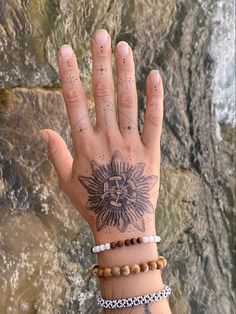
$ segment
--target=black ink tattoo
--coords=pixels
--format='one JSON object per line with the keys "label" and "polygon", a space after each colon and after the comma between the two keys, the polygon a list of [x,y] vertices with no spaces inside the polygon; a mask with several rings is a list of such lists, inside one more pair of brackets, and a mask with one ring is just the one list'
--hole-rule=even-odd
{"label": "black ink tattoo", "polygon": [[125,118],[127,119],[127,124],[120,126],[121,127],[125,130],[130,134],[134,133],[138,130],[138,126],[137,123],[133,122],[129,117],[128,115],[124,113],[120,110],[118,110],[121,115]]}
{"label": "black ink tattoo", "polygon": [[122,78],[119,79],[119,84],[123,87],[125,87],[125,89],[130,89],[132,85],[132,83],[133,85],[135,81],[133,77],[129,76],[128,78],[126,73]]}
{"label": "black ink tattoo", "polygon": [[65,82],[66,84],[72,86],[70,87],[75,87],[76,83],[78,82],[78,78],[76,76],[72,75],[68,75],[65,80]]}
{"label": "black ink tattoo", "polygon": [[85,114],[82,118],[78,119],[80,120],[78,121],[74,124],[72,124],[72,128],[76,130],[78,133],[82,134],[87,128],[86,129],[87,121],[84,122],[85,118],[89,117],[88,116],[88,114]]}
{"label": "black ink tattoo", "polygon": [[132,225],[139,230],[144,232],[145,230],[144,214],[149,213],[153,213],[154,209],[152,204],[149,200],[149,192],[157,182],[158,177],[153,175],[145,177],[143,173],[145,164],[143,163],[139,163],[135,165],[129,164],[124,161],[120,152],[116,149],[109,164],[101,165],[94,161],[91,162],[92,173],[90,177],[79,176],[78,178],[81,183],[87,190],[89,195],[88,198],[87,208],[96,214],[96,222],[97,230],[99,231],[109,226],[117,227],[121,232],[125,231],[129,225]]}
{"label": "black ink tattoo", "polygon": [[150,308],[150,304],[145,304],[144,307],[144,314],[152,314]]}
{"label": "black ink tattoo", "polygon": [[106,70],[107,72],[107,68],[105,68],[101,65],[98,69],[97,67],[97,71],[100,72],[100,75],[103,75]]}
{"label": "black ink tattoo", "polygon": [[102,109],[105,113],[105,111],[114,112],[114,106],[112,100],[108,97],[99,97],[97,102],[96,105],[97,112],[100,112]]}

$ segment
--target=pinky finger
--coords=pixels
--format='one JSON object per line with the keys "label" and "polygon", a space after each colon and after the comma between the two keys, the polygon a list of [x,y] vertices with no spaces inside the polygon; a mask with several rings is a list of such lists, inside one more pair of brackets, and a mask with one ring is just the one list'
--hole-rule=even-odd
{"label": "pinky finger", "polygon": [[163,115],[163,111],[164,93],[162,80],[159,71],[154,70],[149,73],[146,84],[146,99],[147,99],[145,115],[144,120],[144,126],[142,134],[141,139],[145,147],[149,149],[158,149],[160,145],[160,141],[162,128]]}

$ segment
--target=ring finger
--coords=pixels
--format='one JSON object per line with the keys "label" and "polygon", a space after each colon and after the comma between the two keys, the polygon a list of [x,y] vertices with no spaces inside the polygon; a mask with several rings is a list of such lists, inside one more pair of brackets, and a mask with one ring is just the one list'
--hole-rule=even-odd
{"label": "ring finger", "polygon": [[118,85],[117,88],[118,117],[120,130],[124,137],[132,135],[138,135],[138,125],[137,121],[138,117],[137,98],[137,95],[135,79],[135,70],[133,58],[132,51],[130,47],[125,41],[119,42],[116,48],[116,64]]}

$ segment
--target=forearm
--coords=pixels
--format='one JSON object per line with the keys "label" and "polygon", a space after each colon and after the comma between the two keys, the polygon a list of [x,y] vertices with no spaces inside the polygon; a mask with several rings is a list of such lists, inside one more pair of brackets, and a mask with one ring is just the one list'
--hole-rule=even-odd
{"label": "forearm", "polygon": [[[141,272],[138,274],[131,274],[128,276],[123,276],[100,279],[101,295],[106,299],[120,299],[144,295],[160,291],[163,289],[164,285],[161,276],[160,270],[151,271],[150,270],[145,273]],[[150,261],[154,261],[158,259],[157,243],[149,243],[147,244],[141,244],[132,246],[124,247],[113,250],[101,252],[98,255],[98,263],[101,268],[138,264]],[[144,305],[131,308],[121,309],[107,309],[103,312],[107,314],[113,313],[118,314],[132,313],[137,314],[153,313],[158,314],[158,313],[167,314],[171,313],[168,302],[167,300],[163,300],[144,306]],[[96,243],[100,243],[98,235],[97,237]],[[125,240],[125,236],[120,240]],[[150,233],[151,235],[156,233]]]}

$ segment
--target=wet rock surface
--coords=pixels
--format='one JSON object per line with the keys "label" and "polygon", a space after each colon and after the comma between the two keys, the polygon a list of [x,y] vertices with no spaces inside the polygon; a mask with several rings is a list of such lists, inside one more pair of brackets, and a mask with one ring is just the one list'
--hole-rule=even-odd
{"label": "wet rock surface", "polygon": [[157,5],[154,1],[133,3],[93,1],[15,1],[5,0],[0,3],[0,190],[0,292],[1,296],[0,313],[98,313],[95,300],[96,287],[87,270],[93,263],[89,250],[92,239],[88,228],[63,194],[59,191],[56,176],[47,158],[46,149],[39,136],[39,130],[46,127],[56,129],[71,147],[70,135],[63,101],[60,91],[56,58],[58,46],[66,42],[71,43],[77,53],[85,88],[90,96],[89,82],[91,69],[90,38],[96,28],[105,27],[110,31],[114,44],[119,40],[127,40],[133,48],[136,61],[137,81],[140,109],[140,125],[142,121],[145,99],[145,77],[152,68],[159,68],[164,76],[166,94],[164,127],[162,141],[162,166],[160,196],[157,208],[157,228],[163,239],[160,252],[169,259],[169,265],[164,274],[165,282],[170,284],[174,290],[171,299],[173,313],[233,313],[234,295],[234,285],[233,278],[235,257],[234,244],[235,216],[234,208],[235,194],[234,142],[235,128],[231,125],[223,122],[219,125],[221,140],[216,135],[216,122],[212,100],[212,78],[214,74],[214,61],[208,51],[213,14],[218,1],[163,1]]}

